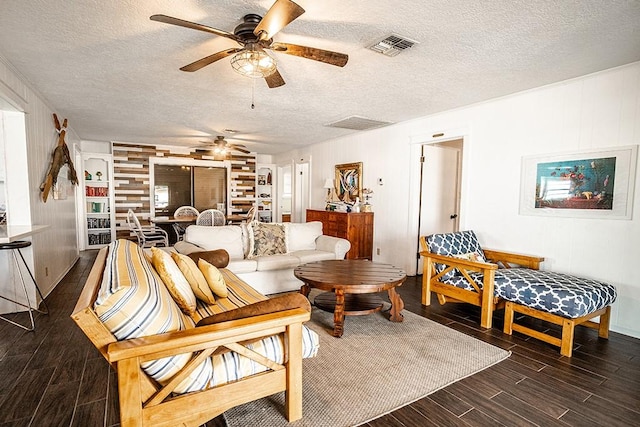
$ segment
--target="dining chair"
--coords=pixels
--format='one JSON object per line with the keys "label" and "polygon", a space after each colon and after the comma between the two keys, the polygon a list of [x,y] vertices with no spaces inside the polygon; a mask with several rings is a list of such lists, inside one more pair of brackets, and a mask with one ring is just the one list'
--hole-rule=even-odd
{"label": "dining chair", "polygon": [[[200,213],[197,209],[191,206],[185,206],[180,207],[176,209],[173,215],[175,217],[197,217]],[[173,227],[177,237],[178,242],[179,241],[183,240],[184,235],[187,228],[189,224],[179,223],[172,223]]]}
{"label": "dining chair", "polygon": [[196,220],[196,225],[213,226],[220,226],[225,225],[226,221],[226,217],[223,212],[216,209],[207,209],[199,214]]}
{"label": "dining chair", "polygon": [[142,226],[133,210],[129,209],[127,213],[127,224],[129,228],[135,235],[138,241],[138,245],[144,248],[160,245],[167,247],[169,247],[169,242],[168,235],[165,230],[153,225],[147,226]]}

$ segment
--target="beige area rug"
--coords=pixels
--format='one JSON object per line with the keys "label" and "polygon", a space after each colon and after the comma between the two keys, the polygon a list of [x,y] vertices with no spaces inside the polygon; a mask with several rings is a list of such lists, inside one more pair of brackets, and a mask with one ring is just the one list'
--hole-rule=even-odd
{"label": "beige area rug", "polygon": [[334,338],[329,331],[333,326],[333,315],[314,308],[311,321],[306,324],[320,335],[320,349],[317,357],[303,360],[303,419],[289,424],[283,414],[284,392],[233,408],[224,413],[229,427],[263,426],[318,427],[334,427],[359,425],[413,402],[450,384],[482,370],[508,357],[511,353],[404,310],[404,323],[395,323],[387,320],[388,314],[379,312],[366,316],[346,317],[344,332],[342,338]]}

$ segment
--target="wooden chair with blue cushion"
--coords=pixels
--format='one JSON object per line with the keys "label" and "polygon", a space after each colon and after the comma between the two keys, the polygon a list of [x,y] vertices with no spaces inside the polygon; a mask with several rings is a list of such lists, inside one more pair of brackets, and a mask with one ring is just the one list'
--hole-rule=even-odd
{"label": "wooden chair with blue cushion", "polygon": [[[466,302],[481,307],[481,327],[491,328],[493,311],[505,307],[504,332],[511,335],[513,330],[560,347],[562,355],[571,357],[575,325],[583,324],[597,329],[600,337],[608,339],[610,308],[616,297],[616,291],[613,285],[572,275],[539,270],[540,264],[545,258],[484,249],[480,245],[473,230],[420,237],[421,254],[424,258],[422,296],[422,305],[430,305],[430,292],[435,292],[441,305],[447,302]],[[562,326],[561,339],[516,323],[515,312]],[[600,315],[599,324],[590,320]]]}

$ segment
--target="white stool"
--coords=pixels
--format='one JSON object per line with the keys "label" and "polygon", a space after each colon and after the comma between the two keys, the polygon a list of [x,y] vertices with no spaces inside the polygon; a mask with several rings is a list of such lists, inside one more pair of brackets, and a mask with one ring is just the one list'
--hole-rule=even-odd
{"label": "white stool", "polygon": [[[37,284],[35,279],[26,262],[20,250],[20,249],[31,245],[31,241],[16,241],[10,243],[0,244],[0,250],[11,250],[17,271],[20,277],[26,300],[26,304],[14,300],[4,296],[0,295],[1,298],[28,309],[31,325],[31,327],[25,326],[12,320],[0,315],[0,319],[4,320],[12,324],[28,331],[32,331],[35,330],[33,311],[45,314],[48,314],[48,308],[45,303],[44,298]],[[36,300],[35,305],[35,309],[31,304],[25,281],[20,266],[16,252],[18,253],[22,262],[33,282],[38,294],[40,297],[44,306],[45,310],[40,310]]]}

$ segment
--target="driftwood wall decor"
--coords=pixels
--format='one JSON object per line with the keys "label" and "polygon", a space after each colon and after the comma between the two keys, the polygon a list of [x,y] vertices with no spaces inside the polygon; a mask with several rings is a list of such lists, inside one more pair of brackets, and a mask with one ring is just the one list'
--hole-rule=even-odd
{"label": "driftwood wall decor", "polygon": [[61,168],[66,164],[68,167],[68,172],[67,177],[72,184],[78,185],[78,178],[67,146],[64,140],[66,133],[67,121],[66,117],[61,125],[56,114],[54,112],[53,116],[58,136],[57,145],[52,154],[52,158],[45,180],[40,187],[43,202],[46,202],[50,191],[57,181],[57,178]]}

